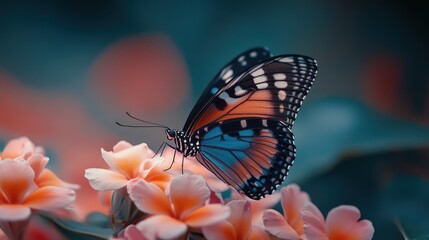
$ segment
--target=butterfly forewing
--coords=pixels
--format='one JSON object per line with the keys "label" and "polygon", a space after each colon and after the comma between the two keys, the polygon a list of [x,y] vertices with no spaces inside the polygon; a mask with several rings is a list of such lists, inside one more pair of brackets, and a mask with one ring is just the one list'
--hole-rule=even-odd
{"label": "butterfly forewing", "polygon": [[206,94],[201,97],[201,99],[205,98],[207,102],[197,114],[189,117],[194,119],[191,124],[184,129],[187,133],[192,133],[196,130],[211,123],[237,118],[248,118],[252,117],[267,118],[273,118],[282,121],[291,129],[300,107],[314,81],[317,71],[317,66],[316,61],[309,57],[298,55],[284,55],[271,58],[255,65],[246,71],[238,75],[233,78],[219,90],[213,91],[217,93],[210,96]]}
{"label": "butterfly forewing", "polygon": [[221,180],[254,199],[259,199],[267,194],[270,194],[282,183],[288,172],[289,167],[293,164],[296,152],[292,133],[285,124],[280,121],[274,119],[252,118],[244,118],[240,119],[232,119],[221,122],[217,122],[195,132],[201,140],[201,148],[196,157],[199,162],[217,176]]}
{"label": "butterfly forewing", "polygon": [[267,48],[261,47],[257,47],[249,50],[237,56],[222,68],[211,81],[206,88],[203,93],[198,100],[191,112],[184,126],[183,130],[189,129],[190,126],[195,124],[196,118],[194,117],[199,115],[204,114],[203,111],[212,98],[218,94],[218,92],[222,90],[230,81],[256,64],[260,63],[272,57],[272,55]]}

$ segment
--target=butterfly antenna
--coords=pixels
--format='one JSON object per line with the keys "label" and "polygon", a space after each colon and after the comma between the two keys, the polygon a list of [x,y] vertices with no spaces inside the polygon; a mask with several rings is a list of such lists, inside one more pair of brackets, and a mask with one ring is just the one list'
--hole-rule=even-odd
{"label": "butterfly antenna", "polygon": [[141,122],[151,124],[156,126],[153,127],[158,126],[156,127],[166,128],[168,129],[168,127],[166,127],[166,126],[151,122],[140,119],[132,115],[128,112],[125,113],[131,118]]}
{"label": "butterfly antenna", "polygon": [[147,127],[148,128],[152,127],[157,128],[165,128],[162,126],[153,126],[137,125],[131,125],[123,124],[118,122],[114,122],[118,125],[122,127],[134,127],[139,128],[137,127],[145,128]]}

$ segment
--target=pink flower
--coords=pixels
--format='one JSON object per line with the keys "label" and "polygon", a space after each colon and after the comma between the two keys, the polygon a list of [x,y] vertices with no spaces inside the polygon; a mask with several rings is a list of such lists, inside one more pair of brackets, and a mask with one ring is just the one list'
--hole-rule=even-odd
{"label": "pink flower", "polygon": [[207,204],[210,196],[210,191],[202,177],[195,175],[180,175],[173,178],[169,186],[165,192],[155,184],[140,180],[128,187],[128,191],[132,200],[139,209],[144,212],[153,215],[135,225],[146,238],[153,239],[175,239],[186,235],[190,228],[197,229],[217,223],[229,217],[230,213],[228,208],[220,204]]}
{"label": "pink flower", "polygon": [[40,147],[36,147],[27,137],[21,137],[9,141],[2,152],[0,154],[0,159],[4,159],[8,158],[13,159],[20,157],[26,160],[27,160],[32,156],[36,154],[42,155],[43,157],[44,153],[44,149]]}
{"label": "pink flower", "polygon": [[[26,220],[31,216],[31,209],[48,211],[52,211],[67,206],[75,200],[75,191],[66,188],[55,186],[49,186],[39,187],[34,183],[35,173],[27,161],[18,157],[14,160],[10,159],[0,160],[0,225],[5,233],[11,238],[18,236],[23,233],[16,233],[17,228],[12,226],[14,221],[23,228],[29,223]],[[39,157],[38,161],[42,161]]]}
{"label": "pink flower", "polygon": [[250,202],[251,206],[251,212],[252,224],[264,228],[264,223],[263,225],[262,217],[265,211],[265,210],[269,209],[273,207],[277,204],[280,199],[280,194],[277,192],[273,193],[270,195],[268,195],[263,198],[259,200],[254,200],[249,198],[243,194],[239,193],[236,189],[231,188],[232,192],[231,198],[234,200],[247,200]]}
{"label": "pink flower", "polygon": [[59,178],[50,170],[45,168],[49,161],[48,157],[44,156],[44,151],[42,147],[36,146],[26,137],[21,137],[12,140],[8,142],[3,151],[0,155],[0,160],[11,159],[23,159],[27,161],[32,168],[34,172],[35,176],[35,182],[39,187],[48,186],[53,186],[66,187],[72,189],[78,189],[79,185],[68,183],[64,181]]}
{"label": "pink flower", "polygon": [[263,222],[266,230],[271,234],[279,238],[283,239],[298,240],[304,237],[304,233],[303,229],[304,223],[301,217],[301,209],[308,203],[310,203],[310,199],[307,193],[301,191],[298,185],[294,184],[291,184],[280,190],[281,196],[281,203],[283,210],[283,215],[274,210],[270,209],[265,211],[263,215]]}
{"label": "pink flower", "polygon": [[92,187],[97,190],[114,190],[119,189],[127,185],[132,180],[140,178],[153,183],[164,189],[171,180],[171,175],[163,171],[163,170],[160,166],[164,160],[162,157],[157,157],[151,158],[154,154],[145,143],[133,146],[125,141],[121,141],[115,145],[112,152],[108,152],[103,149],[101,150],[103,158],[111,169],[90,168],[85,170],[85,176],[89,181]]}
{"label": "pink flower", "polygon": [[252,218],[251,205],[249,201],[243,200],[234,200],[225,205],[230,208],[231,213],[230,217],[226,220],[214,225],[205,227],[202,229],[205,237],[209,240],[225,239],[236,240],[245,240],[249,239],[260,240],[269,239],[268,235],[265,232],[261,227],[252,225]]}
{"label": "pink flower", "polygon": [[309,202],[304,208],[302,212],[302,217],[305,224],[304,227],[305,236],[309,239],[332,240],[368,240],[372,239],[374,232],[374,228],[371,222],[367,220],[359,220],[361,216],[359,210],[353,206],[342,205],[331,210],[328,214],[325,222],[324,218],[318,208],[313,204]]}
{"label": "pink flower", "polygon": [[[226,191],[230,189],[229,185],[228,185],[222,181],[197,161],[194,159],[183,158],[184,162],[183,163],[183,171],[188,174],[191,173],[202,176],[206,180],[207,184],[212,191],[217,192],[221,192]],[[164,161],[163,166],[164,169],[170,168],[169,172],[174,173],[172,174],[178,175],[182,173],[182,155],[176,151],[175,161],[172,165],[172,162],[174,153],[174,149],[168,148],[161,154],[169,161]]]}

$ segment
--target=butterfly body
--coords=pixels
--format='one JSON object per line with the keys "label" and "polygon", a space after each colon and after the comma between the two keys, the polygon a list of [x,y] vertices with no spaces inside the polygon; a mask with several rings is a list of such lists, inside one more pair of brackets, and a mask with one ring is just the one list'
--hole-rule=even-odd
{"label": "butterfly body", "polygon": [[193,157],[196,155],[200,148],[200,141],[194,137],[195,138],[185,135],[184,131],[180,131],[175,129],[166,129],[166,131],[167,139],[175,141],[174,142],[176,147],[175,148],[178,152],[182,153],[184,157],[189,157],[187,156]]}
{"label": "butterfly body", "polygon": [[265,48],[254,48],[243,53],[235,58],[224,67],[209,84],[190,113],[182,131],[166,128],[167,139],[174,140],[176,150],[180,152],[186,157],[194,157],[205,167],[221,180],[253,199],[259,199],[273,192],[282,183],[295,159],[296,150],[292,128],[300,107],[314,81],[317,71],[316,61],[311,58],[299,55],[284,55],[272,57],[270,52]]}

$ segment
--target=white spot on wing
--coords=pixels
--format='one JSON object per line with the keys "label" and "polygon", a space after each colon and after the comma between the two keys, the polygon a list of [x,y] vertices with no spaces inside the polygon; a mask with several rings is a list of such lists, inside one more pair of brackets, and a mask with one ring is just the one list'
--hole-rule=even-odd
{"label": "white spot on wing", "polygon": [[256,85],[258,89],[264,89],[268,87],[268,83],[261,83]]}
{"label": "white spot on wing", "polygon": [[285,91],[281,90],[278,92],[278,98],[283,101],[284,100],[286,99],[286,95],[287,95]]}
{"label": "white spot on wing", "polygon": [[255,84],[263,83],[267,81],[267,77],[265,76],[258,76],[260,77],[255,77],[253,80]]}
{"label": "white spot on wing", "polygon": [[285,80],[286,79],[286,75],[282,73],[277,73],[273,75],[274,79],[277,80]]}
{"label": "white spot on wing", "polygon": [[250,74],[255,77],[255,76],[259,76],[263,74],[264,74],[264,70],[261,68],[259,68],[259,69],[255,71],[252,73]]}
{"label": "white spot on wing", "polygon": [[240,124],[242,128],[246,128],[247,126],[247,121],[243,119],[243,120],[240,121]]}
{"label": "white spot on wing", "polygon": [[257,56],[257,52],[253,51],[250,53],[250,57],[252,57],[252,58]]}
{"label": "white spot on wing", "polygon": [[267,120],[265,119],[262,120],[262,125],[266,127],[269,126],[267,124]]}
{"label": "white spot on wing", "polygon": [[274,85],[278,88],[286,88],[288,84],[287,83],[286,81],[278,81],[274,82]]}
{"label": "white spot on wing", "polygon": [[234,89],[236,97],[237,96],[241,96],[247,93],[247,91],[242,89],[240,86],[236,86]]}
{"label": "white spot on wing", "polygon": [[280,62],[291,63],[295,62],[294,61],[294,59],[289,57],[287,57],[279,59]]}
{"label": "white spot on wing", "polygon": [[223,80],[225,80],[231,77],[232,77],[233,73],[233,72],[230,68],[229,70],[225,72],[225,73],[222,77]]}

